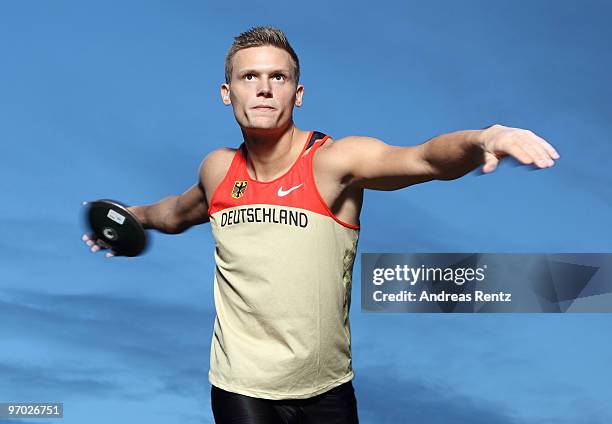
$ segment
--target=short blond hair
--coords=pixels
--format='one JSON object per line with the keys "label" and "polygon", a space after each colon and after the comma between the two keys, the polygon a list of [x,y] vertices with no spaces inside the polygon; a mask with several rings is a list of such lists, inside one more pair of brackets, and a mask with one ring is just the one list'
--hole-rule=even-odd
{"label": "short blond hair", "polygon": [[225,82],[229,84],[231,80],[231,76],[233,68],[232,60],[235,54],[240,50],[252,47],[269,46],[273,46],[285,50],[292,57],[294,68],[294,77],[296,84],[299,82],[300,70],[299,59],[284,33],[279,29],[269,26],[254,27],[234,38],[234,41],[227,54],[225,60]]}

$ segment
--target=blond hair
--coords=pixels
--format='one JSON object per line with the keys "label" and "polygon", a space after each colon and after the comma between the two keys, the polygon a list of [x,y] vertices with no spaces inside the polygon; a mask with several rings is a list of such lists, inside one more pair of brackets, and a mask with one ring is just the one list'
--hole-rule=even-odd
{"label": "blond hair", "polygon": [[294,79],[296,84],[299,82],[300,72],[299,58],[291,46],[284,33],[279,29],[269,26],[261,26],[259,27],[254,27],[234,38],[234,41],[227,54],[225,60],[225,82],[229,84],[231,80],[231,76],[233,68],[232,60],[235,54],[240,50],[252,47],[269,46],[273,46],[285,50],[292,57],[294,68]]}

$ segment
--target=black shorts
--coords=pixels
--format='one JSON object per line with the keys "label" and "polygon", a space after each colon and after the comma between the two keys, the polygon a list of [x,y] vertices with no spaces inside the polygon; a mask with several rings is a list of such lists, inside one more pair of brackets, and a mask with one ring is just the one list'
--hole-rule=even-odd
{"label": "black shorts", "polygon": [[358,424],[357,404],[352,381],[345,383],[319,395],[306,399],[271,400],[251,397],[226,391],[215,386],[211,387],[211,403],[216,424],[334,424]]}

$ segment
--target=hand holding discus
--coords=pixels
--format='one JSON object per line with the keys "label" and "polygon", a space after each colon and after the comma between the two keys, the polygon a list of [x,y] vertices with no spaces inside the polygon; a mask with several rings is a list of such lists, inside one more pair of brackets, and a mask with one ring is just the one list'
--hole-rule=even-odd
{"label": "hand holding discus", "polygon": [[103,199],[90,202],[84,202],[85,208],[85,220],[91,232],[83,235],[82,239],[90,248],[93,253],[99,250],[109,249],[105,256],[109,257],[116,256],[126,256],[131,257],[141,255],[145,250],[148,243],[148,238],[141,222],[130,208],[120,202],[108,199]]}

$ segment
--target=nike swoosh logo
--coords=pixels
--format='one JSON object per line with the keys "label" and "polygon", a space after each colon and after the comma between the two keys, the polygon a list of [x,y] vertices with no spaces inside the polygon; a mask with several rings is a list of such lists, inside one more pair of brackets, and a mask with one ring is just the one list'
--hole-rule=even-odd
{"label": "nike swoosh logo", "polygon": [[282,187],[283,186],[279,187],[277,194],[279,197],[283,197],[285,196],[294,190],[295,190],[302,186],[302,184],[299,184],[299,185],[292,187],[291,188],[287,190],[283,190]]}

